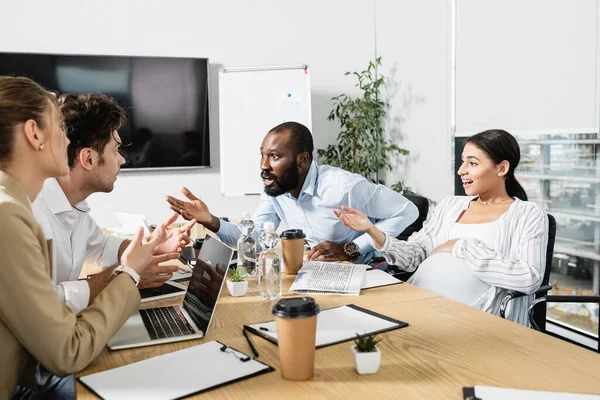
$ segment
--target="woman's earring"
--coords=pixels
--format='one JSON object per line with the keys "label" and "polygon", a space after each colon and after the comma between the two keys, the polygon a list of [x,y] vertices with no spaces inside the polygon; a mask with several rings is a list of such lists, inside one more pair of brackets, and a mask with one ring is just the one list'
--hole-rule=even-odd
{"label": "woman's earring", "polygon": [[41,145],[40,143],[39,149],[41,152],[44,148],[44,143],[42,143]]}

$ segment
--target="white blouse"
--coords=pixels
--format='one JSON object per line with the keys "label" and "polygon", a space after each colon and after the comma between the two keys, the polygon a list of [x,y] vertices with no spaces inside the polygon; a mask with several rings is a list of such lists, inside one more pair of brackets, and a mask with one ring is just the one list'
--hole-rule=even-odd
{"label": "white blouse", "polygon": [[[545,269],[548,234],[548,217],[542,206],[536,203],[516,199],[498,222],[497,236],[493,247],[479,238],[459,238],[453,249],[452,256],[464,260],[465,264],[477,278],[493,287],[487,295],[484,310],[498,315],[502,299],[509,291],[514,290],[530,294],[534,293],[541,284]],[[387,236],[381,251],[388,263],[396,265],[407,271],[412,272],[428,258],[436,247],[450,240],[450,233],[461,213],[468,208],[475,196],[452,196],[442,200],[426,221],[422,229],[414,234],[405,242]],[[525,296],[509,302],[506,318],[528,326],[527,309],[534,296]]]}
{"label": "white blouse", "polygon": [[[426,258],[408,282],[415,285],[432,291],[449,298],[480,309],[484,309],[488,306],[489,292],[493,291],[493,287],[480,279],[473,273],[464,260],[449,253],[438,253]],[[471,224],[454,223],[449,233],[449,240],[460,239],[481,239],[489,248],[494,248],[497,238],[500,225],[500,219],[489,223]]]}

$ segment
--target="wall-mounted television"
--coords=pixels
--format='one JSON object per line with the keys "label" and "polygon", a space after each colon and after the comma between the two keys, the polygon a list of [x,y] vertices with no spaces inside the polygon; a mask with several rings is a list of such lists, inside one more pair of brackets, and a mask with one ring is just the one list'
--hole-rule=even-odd
{"label": "wall-mounted television", "polygon": [[0,53],[0,75],[27,76],[57,94],[99,92],[115,99],[128,112],[128,124],[118,131],[125,145],[122,152],[127,161],[123,168],[201,167],[210,165],[209,142],[209,117],[208,58],[139,57],[121,56],[36,54],[18,53]]}

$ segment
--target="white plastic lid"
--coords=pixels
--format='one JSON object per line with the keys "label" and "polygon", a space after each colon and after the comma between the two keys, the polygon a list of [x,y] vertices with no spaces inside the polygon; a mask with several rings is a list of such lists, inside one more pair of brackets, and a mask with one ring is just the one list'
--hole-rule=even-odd
{"label": "white plastic lid", "polygon": [[250,217],[250,213],[246,212],[242,212],[241,216],[243,220],[244,219],[250,219],[251,215]]}
{"label": "white plastic lid", "polygon": [[274,223],[269,221],[270,222],[265,222],[263,226],[264,228],[264,230],[275,230]]}

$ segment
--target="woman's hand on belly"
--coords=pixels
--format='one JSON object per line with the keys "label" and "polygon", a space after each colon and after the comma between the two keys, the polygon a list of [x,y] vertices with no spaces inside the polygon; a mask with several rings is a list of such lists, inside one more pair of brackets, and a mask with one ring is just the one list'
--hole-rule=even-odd
{"label": "woman's hand on belly", "polygon": [[431,255],[433,255],[437,253],[452,253],[454,245],[455,245],[458,239],[454,239],[446,242],[442,244],[435,249],[433,251]]}

